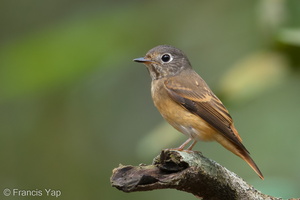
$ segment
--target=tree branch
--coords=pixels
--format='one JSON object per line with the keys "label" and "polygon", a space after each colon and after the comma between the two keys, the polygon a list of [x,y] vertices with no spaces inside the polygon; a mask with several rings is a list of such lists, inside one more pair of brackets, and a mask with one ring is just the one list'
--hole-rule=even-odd
{"label": "tree branch", "polygon": [[282,198],[276,198],[263,194],[247,183],[235,174],[217,163],[205,157],[199,152],[189,151],[163,150],[160,155],[155,158],[152,165],[128,166],[121,165],[113,170],[111,181],[112,186],[125,192],[144,191],[159,189],[171,188],[187,192],[204,199],[211,200],[215,199],[219,200],[226,199],[237,200],[244,199],[279,200]]}

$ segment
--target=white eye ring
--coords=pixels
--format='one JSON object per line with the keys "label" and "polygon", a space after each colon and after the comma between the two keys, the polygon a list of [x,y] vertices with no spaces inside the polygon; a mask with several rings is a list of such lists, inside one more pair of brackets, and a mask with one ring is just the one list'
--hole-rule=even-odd
{"label": "white eye ring", "polygon": [[168,53],[164,54],[163,54],[161,58],[161,59],[164,63],[168,63],[172,61],[173,59],[172,55]]}

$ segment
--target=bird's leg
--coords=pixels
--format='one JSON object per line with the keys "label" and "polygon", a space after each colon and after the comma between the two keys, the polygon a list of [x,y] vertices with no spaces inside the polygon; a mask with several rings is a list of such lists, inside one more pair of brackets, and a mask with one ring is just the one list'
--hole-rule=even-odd
{"label": "bird's leg", "polygon": [[195,139],[192,144],[186,149],[189,151],[191,151],[194,146],[197,142]]}
{"label": "bird's leg", "polygon": [[177,148],[177,149],[182,151],[187,144],[193,139],[190,138],[188,139],[181,145]]}

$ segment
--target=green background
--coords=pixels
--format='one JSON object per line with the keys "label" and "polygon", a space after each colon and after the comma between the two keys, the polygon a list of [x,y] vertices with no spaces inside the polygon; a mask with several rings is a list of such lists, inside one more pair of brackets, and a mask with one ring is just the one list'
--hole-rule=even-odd
{"label": "green background", "polygon": [[132,193],[123,193],[110,186],[110,178],[112,171],[119,163],[137,165],[141,163],[150,164],[161,149],[179,146],[186,138],[166,124],[152,103],[150,92],[150,78],[144,66],[133,62],[133,58],[140,57],[153,47],[160,44],[170,44],[183,50],[188,56],[194,68],[206,81],[227,107],[233,118],[245,145],[265,176],[262,182],[246,163],[216,143],[199,142],[194,148],[237,174],[266,194],[285,198],[300,197],[300,150],[299,146],[300,114],[300,0],[268,0],[242,1],[238,0],[186,1],[143,1],[23,0],[3,0],[0,7],[0,189],[0,199],[30,199],[34,197],[4,196],[1,192],[6,188],[24,190],[43,190],[43,195],[35,199],[55,199],[46,196],[45,189],[61,190],[62,194],[59,199],[191,199],[196,199],[190,194],[173,190]]}

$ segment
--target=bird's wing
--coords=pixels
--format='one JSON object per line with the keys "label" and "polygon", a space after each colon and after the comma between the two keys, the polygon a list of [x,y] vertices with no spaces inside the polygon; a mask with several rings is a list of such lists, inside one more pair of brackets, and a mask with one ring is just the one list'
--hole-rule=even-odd
{"label": "bird's wing", "polygon": [[[248,152],[243,145],[240,137],[233,124],[233,121],[227,110],[219,99],[212,92],[204,81],[196,72],[192,71],[189,75],[181,76],[176,76],[168,78],[164,83],[165,88],[172,99],[185,108],[194,114],[199,116],[207,122],[214,128],[220,132],[224,136],[235,144],[246,150]],[[183,79],[181,78],[186,77]]]}

